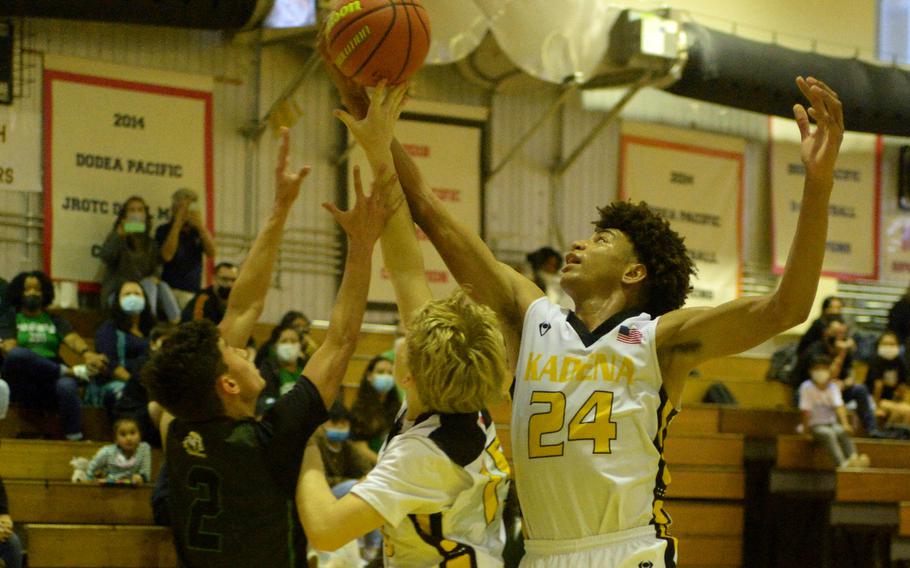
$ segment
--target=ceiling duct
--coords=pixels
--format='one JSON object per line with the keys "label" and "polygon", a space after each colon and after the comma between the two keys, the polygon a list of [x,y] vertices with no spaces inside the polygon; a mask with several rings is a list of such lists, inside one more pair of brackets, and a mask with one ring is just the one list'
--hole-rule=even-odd
{"label": "ceiling duct", "polygon": [[0,4],[0,16],[53,18],[75,20],[220,30],[235,30],[257,24],[268,12],[274,0],[3,0]]}
{"label": "ceiling duct", "polygon": [[840,58],[786,48],[779,45],[748,40],[691,23],[684,23],[683,27],[689,39],[689,59],[678,81],[665,90],[671,93],[691,98],[764,114],[792,118],[792,105],[803,98],[793,81],[797,75],[821,78],[837,91],[844,105],[845,125],[848,130],[910,137],[910,73],[898,67],[876,65],[853,58]]}

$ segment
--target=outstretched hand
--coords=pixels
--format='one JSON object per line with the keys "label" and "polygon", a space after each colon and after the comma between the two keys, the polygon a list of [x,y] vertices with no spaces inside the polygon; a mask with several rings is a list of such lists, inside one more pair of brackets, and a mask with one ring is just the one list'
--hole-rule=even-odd
{"label": "outstretched hand", "polygon": [[402,204],[404,198],[400,191],[396,196],[392,197],[392,189],[397,185],[397,175],[388,175],[384,168],[380,170],[378,178],[373,181],[371,194],[367,197],[363,191],[359,167],[354,167],[354,187],[356,198],[354,206],[346,211],[339,210],[333,203],[324,203],[323,207],[329,211],[346,232],[350,241],[372,246],[380,236],[388,220],[397,208]]}
{"label": "outstretched hand", "polygon": [[290,140],[289,130],[285,127],[281,127],[281,133],[282,141],[279,151],[276,172],[276,192],[275,199],[277,203],[287,207],[293,204],[298,197],[302,181],[306,178],[310,171],[310,166],[305,166],[296,172],[291,171],[289,162]]}
{"label": "outstretched hand", "polygon": [[400,115],[407,90],[407,84],[403,83],[391,89],[386,88],[388,83],[384,80],[375,87],[369,97],[369,106],[366,116],[359,120],[349,113],[342,110],[335,110],[333,114],[343,122],[371,158],[378,153],[389,152],[394,135],[395,125]]}
{"label": "outstretched hand", "polygon": [[364,88],[342,73],[340,69],[336,66],[329,55],[323,28],[321,28],[317,37],[317,49],[322,57],[327,74],[339,93],[342,103],[355,118],[360,119],[365,117],[370,104],[370,100]]}
{"label": "outstretched hand", "polygon": [[[833,181],[834,166],[844,134],[844,121],[842,104],[836,92],[823,82],[812,77],[807,78],[797,77],[796,84],[812,105],[808,110],[801,104],[794,105],[793,111],[801,136],[801,159],[806,169],[806,177],[814,177]],[[813,132],[810,126],[810,117],[817,124]]]}

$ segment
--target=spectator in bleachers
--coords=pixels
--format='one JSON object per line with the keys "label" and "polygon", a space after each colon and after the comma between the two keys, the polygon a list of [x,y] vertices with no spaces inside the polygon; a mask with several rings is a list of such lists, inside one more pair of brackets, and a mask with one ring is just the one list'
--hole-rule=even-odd
{"label": "spectator in bleachers", "polygon": [[855,401],[856,410],[864,429],[868,435],[874,435],[877,431],[874,403],[866,386],[862,384],[856,384],[853,375],[853,353],[856,343],[848,336],[848,327],[840,315],[830,315],[821,338],[809,345],[800,356],[794,371],[798,380],[796,384],[801,384],[808,380],[812,359],[822,355],[827,356],[831,361],[830,369],[832,380],[840,388],[843,400],[848,403]]}
{"label": "spectator in bleachers", "polygon": [[259,367],[259,371],[265,382],[265,386],[260,396],[260,413],[277,399],[292,389],[300,376],[307,360],[301,354],[301,338],[296,328],[289,325],[282,326],[278,325],[272,332],[269,342],[272,346],[268,355],[260,359],[262,363]]}
{"label": "spectator in bleachers", "polygon": [[7,568],[21,568],[22,564],[22,546],[20,541],[14,530],[14,525],[13,520],[9,513],[8,500],[2,478],[0,478],[0,566]]}
{"label": "spectator in bleachers", "polygon": [[115,443],[103,446],[90,461],[87,472],[88,480],[105,480],[109,482],[127,482],[137,485],[151,480],[151,449],[149,444],[141,440],[138,422],[132,418],[119,418],[113,426]]}
{"label": "spectator in bleachers", "polygon": [[550,301],[570,308],[575,307],[571,299],[562,289],[560,282],[561,277],[559,271],[563,264],[563,256],[551,247],[544,246],[526,255],[527,266],[520,270],[545,293]]}
{"label": "spectator in bleachers", "polygon": [[141,197],[131,196],[123,205],[119,211],[114,226],[102,246],[99,255],[107,267],[107,271],[102,283],[101,298],[106,308],[117,302],[116,293],[121,283],[128,280],[140,282],[143,288],[152,314],[157,317],[159,305],[168,321],[175,323],[179,321],[180,309],[169,285],[157,277],[161,262],[157,243],[151,236],[152,221],[147,204]]}
{"label": "spectator in bleachers", "polygon": [[[54,287],[47,275],[39,271],[21,273],[14,278],[7,291],[7,300],[16,312],[0,330],[0,350],[4,356],[1,375],[9,382],[12,401],[33,405],[57,407],[60,413],[61,426],[66,437],[73,440],[81,439],[81,405],[75,376],[87,380],[90,374],[105,372],[108,358],[90,349],[83,339],[62,316],[48,313],[47,308],[54,299]],[[65,345],[83,358],[85,363],[72,369],[64,364],[60,355],[60,345]]]}
{"label": "spectator in bleachers", "polygon": [[[293,327],[301,338],[301,356],[304,360],[304,362],[308,361],[317,348],[317,345],[310,335],[311,323],[308,317],[300,311],[292,310],[287,312],[283,315],[276,328]],[[255,361],[257,367],[261,367],[267,357],[275,355],[274,349],[276,341],[273,330],[272,337],[263,344],[256,354]]]}
{"label": "spectator in bleachers", "polygon": [[877,405],[879,414],[889,425],[900,424],[910,424],[910,404],[907,403],[908,383],[910,379],[910,370],[905,359],[901,354],[898,337],[894,332],[886,331],[879,339],[877,346],[877,352],[870,362],[866,379],[866,384],[870,386]]}
{"label": "spectator in bleachers", "polygon": [[171,287],[181,309],[185,307],[201,287],[203,264],[203,255],[214,259],[216,252],[214,240],[210,232],[206,229],[197,205],[198,197],[195,191],[187,188],[180,188],[172,195],[171,220],[156,229],[155,238],[158,245],[163,263],[161,279]]}
{"label": "spectator in bleachers", "polygon": [[159,323],[154,326],[148,334],[148,347],[142,362],[137,362],[137,372],[131,373],[130,378],[126,381],[120,396],[116,401],[114,407],[114,419],[128,417],[135,418],[139,425],[141,438],[153,447],[161,448],[161,441],[160,434],[149,412],[149,398],[147,390],[141,381],[139,370],[146,359],[160,349],[161,343],[174,330],[172,325],[164,323]]}
{"label": "spectator in bleachers", "polygon": [[393,363],[384,356],[380,355],[373,358],[368,364],[361,381],[356,398],[352,406],[352,415],[351,436],[352,440],[365,442],[373,452],[377,453],[394,422],[401,405],[401,399],[397,391],[392,373]]}
{"label": "spectator in bleachers", "polygon": [[128,381],[139,374],[141,367],[147,359],[149,346],[147,336],[156,322],[147,304],[144,291],[138,282],[126,281],[120,287],[117,293],[117,300],[111,308],[111,318],[104,322],[96,332],[95,341],[96,350],[106,356],[109,362],[108,372],[94,376],[86,394],[86,403],[106,408],[109,415],[113,415],[115,405]]}
{"label": "spectator in bleachers", "polygon": [[834,363],[831,358],[823,354],[813,354],[809,360],[808,367],[809,378],[799,386],[799,406],[803,416],[803,433],[811,434],[813,438],[824,445],[838,467],[864,467],[869,465],[868,456],[859,456],[850,437],[854,430],[849,423],[841,391],[832,379],[831,369]]}
{"label": "spectator in bleachers", "polygon": [[[352,418],[351,414],[339,400],[329,409],[328,420],[316,437],[325,468],[326,478],[334,496],[339,499],[349,493],[350,489],[366,475],[375,464],[374,456],[362,450],[350,440]],[[376,530],[365,535],[361,541],[361,554],[364,560],[370,561],[377,557],[380,550],[382,540],[380,531]]]}
{"label": "spectator in bleachers", "polygon": [[843,302],[840,298],[833,296],[829,296],[823,299],[821,307],[822,311],[820,316],[814,320],[809,328],[801,338],[797,348],[797,354],[802,353],[808,346],[822,338],[824,330],[827,325],[828,320],[833,316],[842,317]]}
{"label": "spectator in bleachers", "polygon": [[889,312],[887,329],[895,333],[901,345],[907,347],[910,340],[910,287],[908,287],[903,296],[895,302]]}
{"label": "spectator in bleachers", "polygon": [[238,268],[235,264],[228,262],[222,262],[216,265],[213,285],[198,292],[184,308],[182,314],[182,321],[185,322],[206,319],[218,325],[224,317],[231,291],[238,277]]}

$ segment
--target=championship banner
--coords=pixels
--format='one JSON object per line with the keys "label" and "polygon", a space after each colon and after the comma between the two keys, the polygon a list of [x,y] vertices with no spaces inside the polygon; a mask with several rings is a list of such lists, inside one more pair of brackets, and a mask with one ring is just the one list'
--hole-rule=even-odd
{"label": "championship banner", "polygon": [[[481,156],[482,124],[446,123],[444,118],[428,121],[401,118],[396,126],[396,136],[422,173],[425,180],[455,218],[473,231],[481,233]],[[434,298],[442,298],[452,293],[459,286],[429,240],[420,230],[416,229],[424,260],[427,279]],[[382,260],[381,247],[377,244],[374,254],[369,302],[395,303],[395,295],[389,274]],[[369,193],[373,177],[363,149],[358,145],[352,152],[348,161],[348,200],[353,205],[353,167],[359,165],[365,193]]]}
{"label": "championship banner", "polygon": [[910,214],[904,213],[892,213],[882,217],[884,242],[882,244],[882,270],[881,279],[884,281],[905,283],[910,277]]}
{"label": "championship banner", "polygon": [[[824,275],[844,280],[865,279],[878,280],[880,166],[881,154],[879,139],[876,135],[847,132],[844,136],[834,174],[835,180],[828,211],[829,223],[823,270]],[[800,158],[800,136],[795,121],[770,117],[770,174],[772,209],[773,271],[779,274],[783,272],[791,244],[795,234],[802,197],[805,171]]]}
{"label": "championship banner", "polygon": [[[41,147],[41,133],[40,106],[29,99],[15,99],[12,106],[0,105],[0,190],[11,190],[23,192],[41,192],[40,171]],[[38,99],[37,93],[34,98]]]}
{"label": "championship banner", "polygon": [[741,270],[743,178],[745,139],[715,135],[650,124],[626,122],[622,124],[620,167],[620,198],[634,202],[643,201],[669,221],[672,228],[685,238],[685,244],[698,270],[685,307],[713,306],[735,299],[739,294]]}
{"label": "championship banner", "polygon": [[44,178],[45,200],[45,266],[53,279],[99,282],[105,271],[97,253],[113,226],[120,207],[131,195],[141,196],[149,205],[154,227],[168,221],[172,194],[181,187],[196,190],[204,223],[213,232],[212,79],[208,77],[104,64],[93,61],[46,55],[44,73]]}

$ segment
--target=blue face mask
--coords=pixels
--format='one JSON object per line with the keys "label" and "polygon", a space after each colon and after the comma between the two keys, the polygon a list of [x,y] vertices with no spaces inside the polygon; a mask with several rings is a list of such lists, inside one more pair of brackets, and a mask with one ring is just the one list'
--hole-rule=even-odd
{"label": "blue face mask", "polygon": [[382,374],[374,374],[372,381],[372,385],[375,390],[380,393],[387,393],[394,387],[395,383],[394,378],[391,374],[384,373]]}
{"label": "blue face mask", "polygon": [[329,441],[335,443],[340,443],[345,441],[349,438],[350,430],[348,429],[337,429],[325,427],[326,436]]}
{"label": "blue face mask", "polygon": [[136,315],[142,312],[145,306],[145,299],[141,296],[131,294],[120,299],[120,306],[124,312],[130,315]]}

